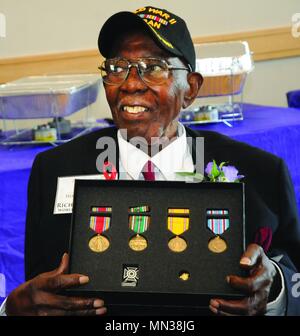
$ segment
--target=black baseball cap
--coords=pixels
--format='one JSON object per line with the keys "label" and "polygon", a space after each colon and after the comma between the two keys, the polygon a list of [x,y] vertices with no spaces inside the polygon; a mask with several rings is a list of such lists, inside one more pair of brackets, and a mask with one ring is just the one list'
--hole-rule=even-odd
{"label": "black baseball cap", "polygon": [[189,31],[185,22],[183,19],[167,10],[151,6],[140,8],[133,12],[125,11],[119,12],[111,16],[104,24],[100,31],[98,39],[98,47],[101,54],[105,57],[109,57],[110,51],[113,45],[112,42],[123,32],[133,28],[138,29],[144,29],[150,33],[155,41],[164,49],[174,55],[183,58],[190,67],[192,71],[195,71],[195,50]]}

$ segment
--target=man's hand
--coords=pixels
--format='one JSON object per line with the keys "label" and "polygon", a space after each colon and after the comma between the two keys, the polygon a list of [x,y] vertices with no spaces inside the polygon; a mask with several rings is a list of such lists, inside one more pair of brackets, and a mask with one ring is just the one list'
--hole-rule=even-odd
{"label": "man's hand", "polygon": [[61,290],[89,282],[89,277],[79,274],[65,274],[68,267],[69,259],[68,254],[64,254],[58,268],[53,271],[41,274],[19,286],[8,296],[6,303],[6,315],[37,315],[42,316],[65,315],[101,315],[106,313],[103,300],[92,298],[69,297],[56,294]]}
{"label": "man's hand", "polygon": [[228,283],[234,288],[240,291],[247,296],[241,300],[234,300],[212,299],[209,307],[212,312],[219,315],[262,315],[265,313],[272,284],[277,271],[275,267],[265,254],[262,248],[256,244],[250,244],[240,260],[240,266],[250,271],[249,272],[249,277],[244,278],[233,275],[228,276],[227,279]]}

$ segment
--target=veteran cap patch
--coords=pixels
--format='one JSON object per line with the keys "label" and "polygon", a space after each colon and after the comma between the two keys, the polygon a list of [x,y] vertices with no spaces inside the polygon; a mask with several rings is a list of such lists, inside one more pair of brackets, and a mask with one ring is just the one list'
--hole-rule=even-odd
{"label": "veteran cap patch", "polygon": [[110,52],[113,45],[112,41],[113,41],[121,34],[129,30],[140,30],[144,29],[150,33],[155,41],[164,49],[172,54],[183,58],[190,67],[192,71],[195,71],[195,49],[187,26],[184,20],[178,16],[164,9],[157,8],[152,6],[148,6],[146,7],[140,8],[133,12],[124,11],[116,13],[106,21],[100,31],[98,41],[98,47],[101,54],[105,57],[109,57]]}

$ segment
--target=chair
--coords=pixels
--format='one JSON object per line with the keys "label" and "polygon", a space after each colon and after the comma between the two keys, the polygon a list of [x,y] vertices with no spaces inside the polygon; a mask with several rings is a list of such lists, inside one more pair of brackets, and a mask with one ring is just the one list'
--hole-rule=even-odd
{"label": "chair", "polygon": [[300,90],[295,90],[287,92],[287,98],[288,106],[293,108],[297,108],[300,109]]}

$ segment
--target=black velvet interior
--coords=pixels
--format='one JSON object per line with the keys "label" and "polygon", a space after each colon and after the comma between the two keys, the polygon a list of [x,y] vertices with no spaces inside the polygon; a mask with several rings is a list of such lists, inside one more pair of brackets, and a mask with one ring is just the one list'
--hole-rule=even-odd
{"label": "black velvet interior", "polygon": [[[124,303],[141,304],[158,304],[171,305],[179,301],[181,305],[195,305],[203,299],[208,300],[210,296],[233,297],[239,295],[225,282],[226,274],[242,274],[239,265],[239,260],[244,248],[244,185],[240,183],[193,183],[158,181],[154,182],[134,181],[98,181],[76,180],[75,186],[70,247],[70,273],[87,274],[90,278],[90,283],[72,290],[77,294],[100,295],[105,299],[107,304],[120,304]],[[89,227],[90,206],[112,206],[111,227],[104,234],[110,241],[110,248],[102,253],[96,253],[90,250],[88,245],[89,241],[95,234]],[[148,241],[148,246],[144,251],[136,252],[129,248],[128,241],[136,234],[129,229],[128,220],[128,208],[141,205],[150,205],[151,222],[147,231],[142,234]],[[206,209],[229,209],[230,228],[221,237],[226,241],[228,249],[218,255],[208,250],[208,242],[214,235],[206,226]],[[168,240],[174,236],[167,228],[168,208],[190,208],[190,221],[189,230],[181,235],[189,245],[184,252],[174,253],[168,247]],[[136,287],[121,287],[123,265],[139,265],[139,281]],[[189,281],[182,281],[178,276],[181,271],[188,271],[190,275]]]}

